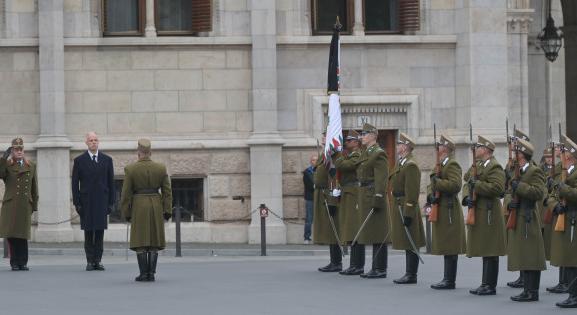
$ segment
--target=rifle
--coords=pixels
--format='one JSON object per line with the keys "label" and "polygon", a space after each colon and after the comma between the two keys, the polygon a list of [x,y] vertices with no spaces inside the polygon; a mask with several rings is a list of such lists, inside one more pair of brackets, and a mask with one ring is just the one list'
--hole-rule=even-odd
{"label": "rifle", "polygon": [[[510,161],[514,163],[515,171],[514,179],[517,180],[520,178],[520,164],[518,160],[517,147],[516,139],[514,140],[508,137],[509,151]],[[506,227],[508,229],[515,230],[517,223],[517,215],[516,213],[517,209],[510,209]],[[512,192],[512,202],[518,204],[519,200],[518,196]],[[515,160],[512,159],[511,154],[512,154],[511,149],[511,145],[515,154]],[[508,184],[508,189],[511,189],[510,181]],[[514,124],[514,129],[516,128]],[[508,136],[508,129],[507,134]]]}
{"label": "rifle", "polygon": [[[439,152],[439,148],[438,144],[436,140],[436,126],[434,123],[434,144],[436,156],[435,172],[438,177],[442,176],[441,175],[440,158]],[[429,215],[429,221],[431,222],[435,222],[439,219],[438,218],[439,203],[437,202],[431,205],[431,211]],[[434,197],[438,202],[439,200],[440,196],[440,192],[436,189],[432,192]]]}
{"label": "rifle", "polygon": [[[567,168],[565,164],[565,150],[561,137],[561,123],[559,123],[559,143],[561,155],[561,165],[562,169],[561,176],[561,182],[565,182],[566,181],[567,173]],[[555,226],[554,231],[559,232],[564,232],[565,230],[565,214],[563,213],[558,215],[557,222]],[[566,203],[564,199],[560,199],[559,202],[562,207],[564,207]]]}
{"label": "rifle", "polygon": [[[549,137],[552,155],[552,157],[550,171],[550,172],[549,176],[552,181],[555,177],[555,143],[553,140],[551,125],[549,125]],[[544,215],[543,220],[544,224],[551,224],[552,222],[553,215],[553,211],[552,207],[548,207],[545,212]]]}
{"label": "rifle", "polygon": [[[475,225],[475,202],[477,197],[475,192],[473,187],[473,189],[469,189],[469,198],[472,202],[472,206],[468,208],[466,220],[466,224],[471,226]],[[477,178],[477,163],[475,155],[475,145],[473,141],[472,130],[472,124],[470,124],[469,136],[470,138],[472,157],[472,178],[475,179]]]}

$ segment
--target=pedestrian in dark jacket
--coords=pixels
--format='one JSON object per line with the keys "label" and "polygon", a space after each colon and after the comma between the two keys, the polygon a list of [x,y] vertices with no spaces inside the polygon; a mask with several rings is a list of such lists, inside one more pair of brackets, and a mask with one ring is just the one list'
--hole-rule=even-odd
{"label": "pedestrian in dark jacket", "polygon": [[313,178],[314,174],[314,167],[316,164],[318,156],[314,153],[310,158],[310,164],[308,168],[303,171],[304,195],[305,203],[305,209],[306,211],[305,216],[304,239],[305,243],[308,244],[311,242],[311,230],[313,218],[313,211],[314,189],[314,182]]}

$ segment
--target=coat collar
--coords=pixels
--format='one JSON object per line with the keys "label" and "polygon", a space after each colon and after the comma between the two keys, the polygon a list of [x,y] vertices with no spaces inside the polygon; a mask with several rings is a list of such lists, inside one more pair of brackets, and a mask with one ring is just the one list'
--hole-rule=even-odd
{"label": "coat collar", "polygon": [[26,159],[23,160],[23,165],[21,166],[14,160],[13,159],[10,163],[10,168],[14,171],[20,173],[22,173],[30,171],[30,162]]}

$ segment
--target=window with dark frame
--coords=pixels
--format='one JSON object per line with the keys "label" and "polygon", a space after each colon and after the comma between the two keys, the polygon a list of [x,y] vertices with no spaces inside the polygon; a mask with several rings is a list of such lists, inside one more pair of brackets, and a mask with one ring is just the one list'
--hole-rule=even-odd
{"label": "window with dark frame", "polygon": [[155,22],[158,35],[184,35],[193,33],[192,24],[192,0],[155,0],[156,8],[155,6],[156,20]]}
{"label": "window with dark frame", "polygon": [[[202,32],[210,32],[212,29],[212,0],[154,0],[155,26],[157,30],[157,35],[161,36],[166,35],[170,36],[181,35],[197,35]],[[146,0],[103,0],[103,23],[102,27],[104,36],[143,36],[144,32],[146,12]]]}
{"label": "window with dark frame", "polygon": [[181,220],[184,222],[191,222],[191,217],[193,222],[200,222],[205,221],[204,214],[204,178],[182,178],[176,177],[171,179],[173,202],[173,206],[180,206],[183,208],[181,216]]}
{"label": "window with dark frame", "polygon": [[[205,221],[204,214],[204,178],[187,178],[173,177],[171,180],[171,184],[173,200],[173,207],[180,206],[183,208],[181,215],[181,222],[201,222]],[[114,181],[116,192],[115,203],[112,212],[109,217],[109,223],[124,223],[125,221],[121,214],[120,205],[121,194],[123,183],[123,179],[119,178]]]}
{"label": "window with dark frame", "polygon": [[138,36],[143,35],[145,11],[145,0],[103,0],[103,27],[105,36]]}
{"label": "window with dark frame", "polygon": [[[413,34],[420,30],[420,13],[421,7],[420,0],[363,0],[363,21],[365,34]],[[337,16],[339,16],[343,28],[341,34],[349,36],[352,32],[352,27],[354,23],[354,0],[311,0],[311,7],[312,35],[328,35],[332,34],[334,24]]]}
{"label": "window with dark frame", "polygon": [[399,13],[398,0],[363,0],[363,10],[365,33],[368,34],[397,33],[399,30],[399,22],[398,24]]}
{"label": "window with dark frame", "polygon": [[338,16],[342,27],[341,34],[350,34],[352,26],[352,12],[353,0],[312,0],[312,7],[313,15],[312,13],[313,33],[315,35],[327,35],[332,34],[334,25],[336,21],[336,17]]}

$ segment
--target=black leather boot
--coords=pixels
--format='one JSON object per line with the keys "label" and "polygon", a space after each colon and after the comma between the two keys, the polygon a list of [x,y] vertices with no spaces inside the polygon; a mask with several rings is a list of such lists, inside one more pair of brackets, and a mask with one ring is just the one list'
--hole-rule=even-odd
{"label": "black leather boot", "polygon": [[468,291],[472,294],[485,296],[486,295],[496,295],[496,287],[498,275],[499,259],[498,257],[483,257],[483,263],[482,284],[478,288]]}
{"label": "black leather boot", "polygon": [[524,286],[524,280],[523,271],[519,271],[519,276],[517,280],[511,282],[507,282],[507,286],[514,288],[523,288]]}
{"label": "black leather boot", "polygon": [[149,252],[147,256],[149,269],[148,270],[148,277],[147,281],[153,282],[155,281],[156,265],[157,267],[158,252],[156,251],[152,251],[154,252]]}
{"label": "black leather boot", "polygon": [[147,252],[143,252],[141,253],[137,253],[137,258],[140,274],[140,275],[135,278],[135,281],[139,281],[139,282],[143,281],[147,281],[148,277],[148,267]]}
{"label": "black leather boot", "polygon": [[329,246],[330,258],[330,263],[327,265],[323,267],[318,268],[318,271],[323,272],[340,272],[342,269],[342,256],[340,248],[338,245],[331,245]]}
{"label": "black leather boot", "polygon": [[348,269],[338,272],[342,275],[359,275],[363,273],[364,265],[364,259],[361,264],[361,254],[364,258],[364,245],[354,244],[356,245],[351,246],[350,265]]}
{"label": "black leather boot", "polygon": [[477,291],[477,295],[496,295],[496,289],[498,277],[499,267],[499,257],[497,256],[495,257],[484,257],[487,261],[487,270],[486,275],[485,286],[481,286]]}
{"label": "black leather boot", "polygon": [[568,288],[568,284],[566,272],[566,268],[564,267],[559,267],[559,282],[556,286],[546,288],[547,291],[551,293],[561,294],[563,293],[567,293]]}
{"label": "black leather boot", "polygon": [[569,284],[568,289],[569,297],[565,300],[561,302],[556,303],[556,306],[563,308],[577,308],[577,268],[573,267],[566,267],[564,271],[566,276],[566,278]]}
{"label": "black leather boot", "polygon": [[539,300],[538,290],[540,281],[540,277],[541,271],[536,271],[530,270],[532,271],[523,271],[524,279],[524,290],[518,295],[511,297],[511,300],[518,302],[530,302]]}
{"label": "black leather boot", "polygon": [[482,257],[482,282],[480,286],[479,287],[475,289],[471,289],[469,292],[472,294],[477,295],[479,290],[484,286],[486,286],[487,272],[487,266],[488,266],[487,262],[486,257]]}
{"label": "black leather boot", "polygon": [[366,273],[361,274],[361,278],[371,279],[386,278],[387,274],[386,272],[387,268],[388,260],[388,248],[386,244],[380,245],[382,244],[373,244],[373,254],[372,267],[370,271]]}
{"label": "black leather boot", "polygon": [[431,285],[432,289],[442,290],[455,289],[455,284],[457,267],[458,255],[449,255],[444,257],[444,276],[442,281],[436,284]]}
{"label": "black leather boot", "polygon": [[398,279],[393,280],[394,283],[399,284],[413,284],[417,283],[417,276],[419,260],[417,255],[411,251],[406,250],[406,272],[404,276]]}

